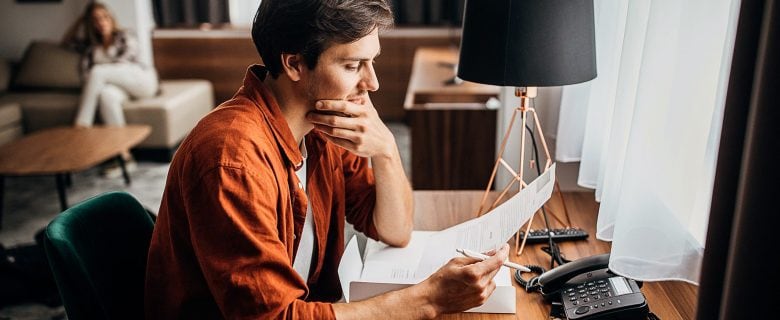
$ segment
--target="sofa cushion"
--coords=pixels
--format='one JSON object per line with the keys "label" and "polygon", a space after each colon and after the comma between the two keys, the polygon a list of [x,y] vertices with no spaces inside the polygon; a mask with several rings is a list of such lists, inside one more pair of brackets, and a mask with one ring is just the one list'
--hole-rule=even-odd
{"label": "sofa cushion", "polygon": [[127,123],[146,124],[151,125],[153,129],[151,134],[138,146],[152,148],[169,148],[178,144],[204,115],[211,111],[213,107],[213,89],[211,83],[206,80],[196,80],[182,79],[180,80],[163,80],[160,85],[160,93],[157,97],[135,100],[130,100],[124,103],[124,113]]}
{"label": "sofa cushion", "polygon": [[26,51],[15,78],[13,84],[15,88],[58,89],[77,89],[81,87],[81,82],[78,69],[80,61],[80,55],[76,52],[72,50],[64,48],[55,43],[35,41],[31,43]]}
{"label": "sofa cushion", "polygon": [[1,145],[14,140],[22,136],[21,113],[21,109],[19,105],[15,103],[5,103],[0,105],[0,145]]}
{"label": "sofa cushion", "polygon": [[22,117],[20,105],[16,103],[0,103],[0,128],[2,128],[10,126],[21,125],[21,119]]}
{"label": "sofa cushion", "polygon": [[40,92],[10,92],[0,97],[0,104],[4,103],[13,102],[18,103],[22,108],[22,115],[25,133],[31,132],[46,128],[65,125],[69,126],[73,124],[80,97],[79,93],[67,93],[42,91]]}

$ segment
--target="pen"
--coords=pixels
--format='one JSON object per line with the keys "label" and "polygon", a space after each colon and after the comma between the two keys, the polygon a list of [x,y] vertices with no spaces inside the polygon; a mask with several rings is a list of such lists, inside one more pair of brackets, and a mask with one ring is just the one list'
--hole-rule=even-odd
{"label": "pen", "polygon": [[[471,251],[467,249],[461,249],[459,248],[455,250],[467,257],[478,259],[482,262],[490,257],[483,254]],[[515,269],[525,272],[531,272],[531,270],[524,266],[514,263],[507,260],[503,262],[504,266]]]}

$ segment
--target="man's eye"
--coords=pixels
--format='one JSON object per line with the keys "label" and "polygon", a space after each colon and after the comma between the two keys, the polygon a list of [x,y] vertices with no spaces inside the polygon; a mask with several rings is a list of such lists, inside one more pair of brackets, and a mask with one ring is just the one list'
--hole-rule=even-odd
{"label": "man's eye", "polygon": [[347,65],[345,66],[346,70],[351,71],[357,71],[359,69],[359,65]]}

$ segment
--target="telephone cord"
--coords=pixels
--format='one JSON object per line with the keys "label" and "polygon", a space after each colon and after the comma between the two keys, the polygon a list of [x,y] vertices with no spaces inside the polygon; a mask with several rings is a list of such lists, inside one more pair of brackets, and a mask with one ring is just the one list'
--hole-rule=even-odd
{"label": "telephone cord", "polygon": [[[554,268],[556,262],[560,265],[564,264],[569,261],[564,259],[561,256],[560,250],[556,243],[553,240],[552,235],[548,233],[548,238],[549,252],[548,252],[551,256],[550,269]],[[526,123],[525,128],[529,134],[531,139],[533,151],[533,159],[536,164],[535,168],[539,177],[542,174],[541,169],[538,163],[539,155],[534,132]],[[551,230],[548,217],[544,206],[541,207],[542,214],[546,229]]]}
{"label": "telephone cord", "polygon": [[524,265],[532,271],[527,273],[532,273],[537,275],[527,281],[523,279],[520,270],[515,270],[514,277],[515,281],[523,288],[528,292],[533,292],[537,291],[540,287],[537,280],[539,276],[543,274],[546,270],[542,267],[537,265]]}

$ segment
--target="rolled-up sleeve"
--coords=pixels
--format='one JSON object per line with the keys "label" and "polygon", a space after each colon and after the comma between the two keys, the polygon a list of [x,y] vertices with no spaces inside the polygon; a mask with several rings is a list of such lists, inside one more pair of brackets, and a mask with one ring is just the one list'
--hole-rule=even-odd
{"label": "rolled-up sleeve", "polygon": [[335,319],[332,306],[326,303],[302,301],[307,293],[305,284],[292,267],[288,250],[280,238],[280,230],[288,226],[278,223],[277,210],[279,191],[270,169],[258,171],[224,165],[207,171],[187,194],[189,233],[194,252],[206,283],[225,319],[263,319],[270,318]]}

